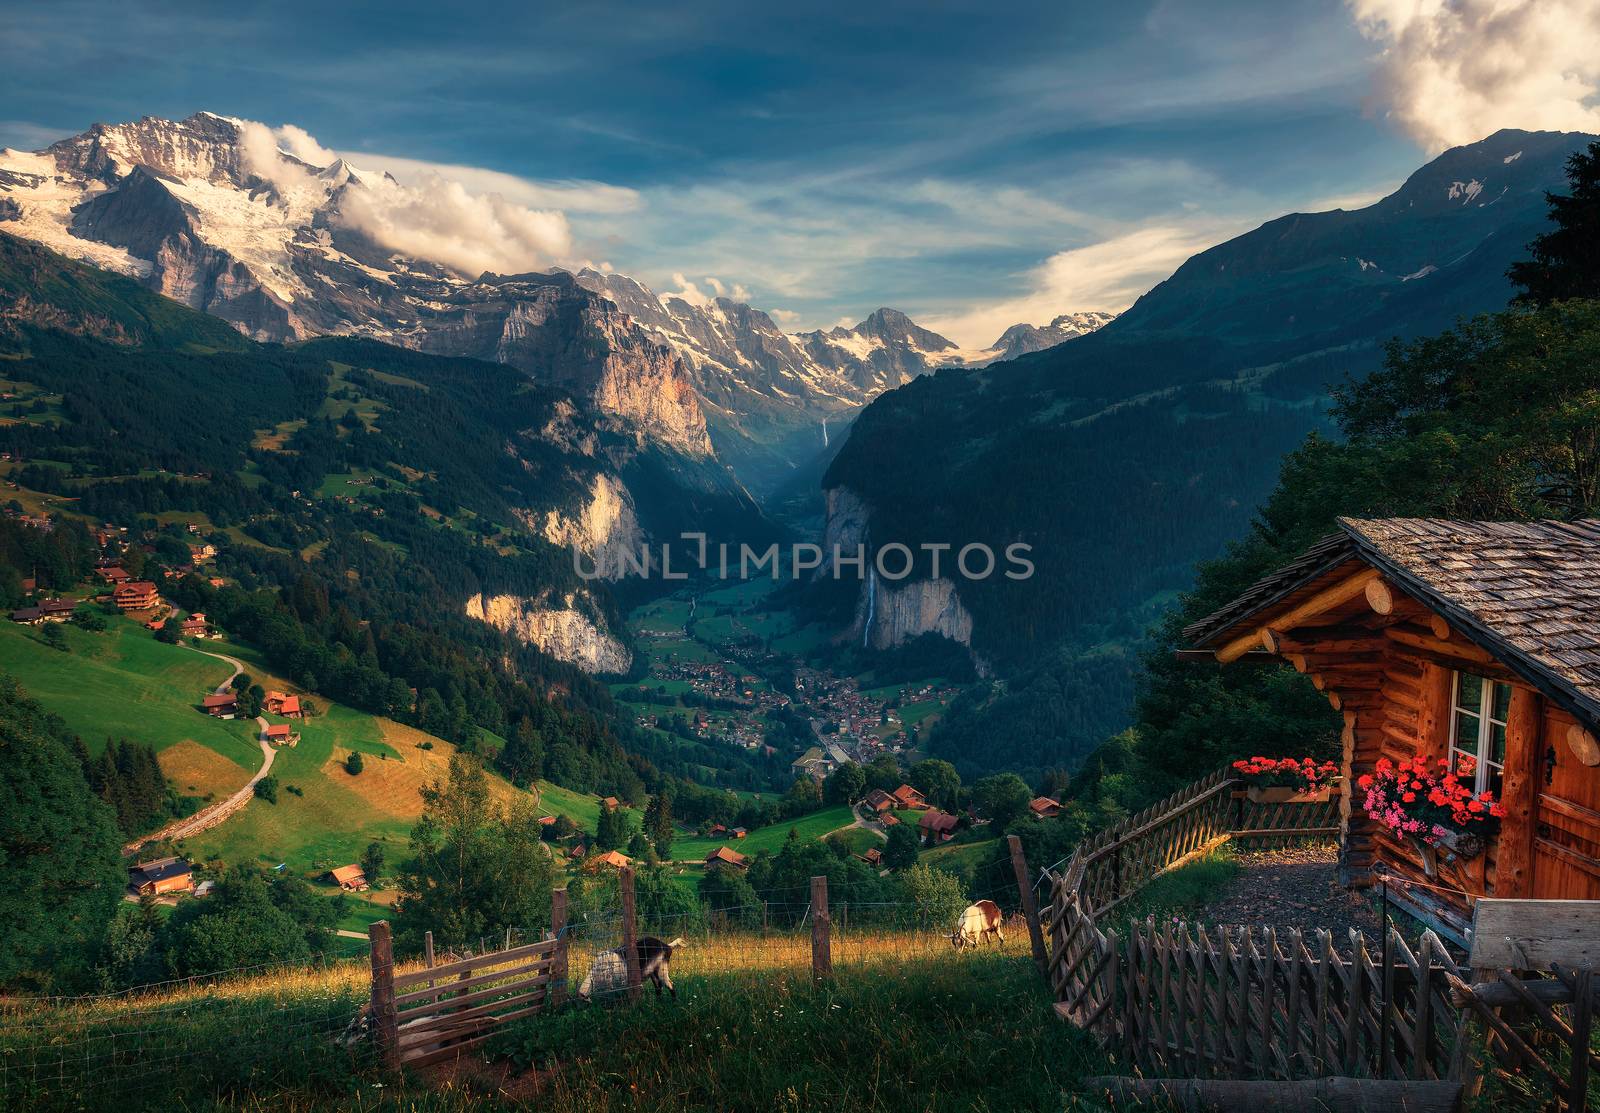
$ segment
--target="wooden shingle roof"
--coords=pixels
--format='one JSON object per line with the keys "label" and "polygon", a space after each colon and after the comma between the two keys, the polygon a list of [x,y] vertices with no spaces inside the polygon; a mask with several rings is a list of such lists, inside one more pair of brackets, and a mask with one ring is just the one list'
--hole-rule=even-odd
{"label": "wooden shingle roof", "polygon": [[1210,648],[1228,633],[1342,564],[1355,558],[1375,567],[1403,591],[1422,602],[1536,688],[1591,726],[1600,725],[1600,521],[1483,522],[1440,519],[1339,519],[1340,530],[1291,564],[1258,582],[1232,603],[1184,630],[1191,642]]}

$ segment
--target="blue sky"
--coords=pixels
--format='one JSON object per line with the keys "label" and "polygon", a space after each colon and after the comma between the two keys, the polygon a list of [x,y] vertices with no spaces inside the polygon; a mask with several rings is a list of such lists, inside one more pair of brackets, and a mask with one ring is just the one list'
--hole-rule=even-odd
{"label": "blue sky", "polygon": [[542,264],[608,263],[660,289],[737,290],[793,328],[827,325],[891,304],[976,346],[1008,324],[1076,309],[1121,308],[1193,251],[1287,211],[1367,202],[1396,185],[1442,143],[1393,111],[1405,92],[1384,87],[1381,53],[1400,39],[1373,31],[1386,0],[1221,0],[1017,5],[986,3],[431,5],[298,4],[218,5],[76,2],[20,5],[0,2],[0,145],[33,148],[97,122],[207,111],[302,129],[359,165],[385,165],[403,179],[433,170],[537,208],[560,208],[572,226],[571,256]]}

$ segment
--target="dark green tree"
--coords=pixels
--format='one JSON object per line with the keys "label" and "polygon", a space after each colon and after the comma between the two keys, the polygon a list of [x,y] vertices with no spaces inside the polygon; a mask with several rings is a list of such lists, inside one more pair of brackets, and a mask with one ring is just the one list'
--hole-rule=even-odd
{"label": "dark green tree", "polygon": [[375,888],[380,886],[381,876],[386,860],[386,850],[383,844],[373,840],[367,846],[362,853],[359,864],[369,884]]}
{"label": "dark green tree", "polygon": [[270,804],[277,804],[279,783],[275,776],[268,775],[255,782],[254,795]]}
{"label": "dark green tree", "polygon": [[469,755],[455,754],[450,760],[448,780],[432,782],[421,791],[424,812],[411,833],[411,858],[397,875],[396,935],[404,946],[418,949],[428,929],[445,945],[459,945],[510,927],[533,932],[549,923],[549,897],[553,875],[552,858],[540,844],[541,826],[530,801],[520,800],[503,807],[492,799],[483,767]]}
{"label": "dark green tree", "polygon": [[307,939],[307,928],[296,916],[308,910],[297,904],[291,911],[275,901],[274,885],[258,867],[240,864],[227,872],[207,899],[181,902],[168,923],[166,949],[167,964],[173,975],[186,976],[220,972],[275,963],[303,963],[314,955]]}
{"label": "dark green tree", "polygon": [[846,762],[833,771],[826,780],[824,787],[824,799],[831,804],[851,804],[865,793],[867,779],[866,771],[856,762]]}
{"label": "dark green tree", "polygon": [[121,898],[126,879],[113,812],[93,794],[63,724],[27,697],[14,679],[0,674],[0,860],[6,864],[8,879],[0,894],[0,985],[23,988],[70,990],[86,981],[92,949],[100,942]]}
{"label": "dark green tree", "polygon": [[628,825],[620,807],[612,808],[602,804],[598,817],[595,841],[601,851],[619,849],[628,838]]}
{"label": "dark green tree", "polygon": [[1513,264],[1507,273],[1512,282],[1523,289],[1518,299],[1540,305],[1573,298],[1600,299],[1600,253],[1595,249],[1600,240],[1600,142],[1591,142],[1585,151],[1574,153],[1568,160],[1567,169],[1570,191],[1568,195],[1546,194],[1552,228],[1528,244],[1530,259]]}
{"label": "dark green tree", "polygon": [[922,793],[930,802],[943,809],[952,810],[956,807],[961,786],[961,779],[953,765],[941,759],[934,758],[919,762],[910,769],[909,782]]}
{"label": "dark green tree", "polygon": [[903,870],[915,865],[918,859],[919,843],[917,829],[907,824],[901,823],[889,828],[883,854],[884,865],[891,870]]}
{"label": "dark green tree", "polygon": [[348,754],[344,763],[344,767],[347,773],[352,776],[360,775],[364,767],[364,760],[362,754],[358,751],[352,751]]}
{"label": "dark green tree", "polygon": [[673,794],[670,785],[664,784],[650,800],[644,815],[644,831],[653,842],[657,854],[663,859],[668,859],[674,835],[673,814]]}
{"label": "dark green tree", "polygon": [[973,785],[972,796],[979,813],[990,818],[996,831],[1004,830],[1013,820],[1026,813],[1033,794],[1026,782],[1013,773],[1000,773],[983,777]]}

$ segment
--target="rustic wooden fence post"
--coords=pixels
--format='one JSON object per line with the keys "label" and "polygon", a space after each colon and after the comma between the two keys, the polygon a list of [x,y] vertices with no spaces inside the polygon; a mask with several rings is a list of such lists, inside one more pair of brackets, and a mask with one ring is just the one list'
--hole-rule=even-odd
{"label": "rustic wooden fence post", "polygon": [[[424,937],[424,966],[430,969],[435,965],[435,954],[433,934],[431,930],[427,930]],[[431,978],[428,983],[428,989],[435,988],[435,983]]]}
{"label": "rustic wooden fence post", "polygon": [[556,944],[552,958],[551,973],[551,1001],[553,1006],[560,1006],[566,999],[569,964],[569,939],[567,929],[567,892],[565,888],[553,890],[551,896],[551,928]]}
{"label": "rustic wooden fence post", "polygon": [[398,1040],[398,1020],[395,996],[392,943],[389,924],[385,921],[377,921],[369,928],[370,957],[372,978],[370,1012],[381,1057],[385,1067],[398,1070],[400,1063]]}
{"label": "rustic wooden fence post", "polygon": [[619,870],[622,911],[622,947],[627,976],[628,994],[630,1000],[636,1000],[641,996],[642,980],[637,948],[637,934],[634,873],[631,867],[625,866]]}
{"label": "rustic wooden fence post", "polygon": [[830,922],[827,878],[823,876],[813,876],[811,881],[812,927],[812,970],[814,983],[818,983],[831,975]]}
{"label": "rustic wooden fence post", "polygon": [[1028,869],[1020,839],[1015,835],[1008,835],[1007,839],[1011,861],[1019,890],[1021,905],[1027,922],[1034,960],[1042,972],[1047,968],[1047,959],[1035,896],[1029,880]]}

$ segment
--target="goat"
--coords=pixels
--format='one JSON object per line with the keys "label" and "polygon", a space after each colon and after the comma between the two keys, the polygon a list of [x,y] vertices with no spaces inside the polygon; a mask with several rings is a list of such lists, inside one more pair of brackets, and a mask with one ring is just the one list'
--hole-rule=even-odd
{"label": "goat", "polygon": [[955,931],[950,935],[952,946],[959,951],[969,946],[977,948],[992,934],[998,941],[1000,946],[1004,949],[1004,937],[1001,927],[1002,918],[999,907],[991,900],[980,900],[969,906],[962,912]]}
{"label": "goat", "polygon": [[[622,948],[596,953],[591,965],[578,990],[578,997],[585,1001],[623,991],[627,986],[627,970]],[[660,997],[664,988],[676,998],[676,990],[670,978],[670,961],[675,950],[684,946],[685,942],[680,936],[667,943],[654,936],[643,936],[637,940],[636,945],[641,981],[650,981]]]}

